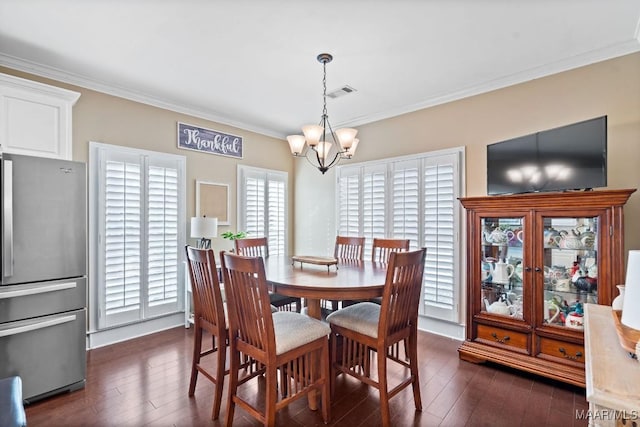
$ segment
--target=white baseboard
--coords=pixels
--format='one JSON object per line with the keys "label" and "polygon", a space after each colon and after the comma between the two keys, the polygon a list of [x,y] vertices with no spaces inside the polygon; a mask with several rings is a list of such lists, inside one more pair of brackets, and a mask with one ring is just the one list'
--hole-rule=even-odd
{"label": "white baseboard", "polygon": [[113,328],[107,330],[91,332],[88,334],[87,345],[88,350],[128,340],[134,338],[150,334],[178,326],[184,327],[184,313],[179,312],[169,316],[161,317],[138,323],[126,325],[121,327]]}
{"label": "white baseboard", "polygon": [[464,325],[448,322],[433,318],[423,316],[419,316],[418,323],[418,329],[457,340],[463,341],[465,337],[465,329]]}

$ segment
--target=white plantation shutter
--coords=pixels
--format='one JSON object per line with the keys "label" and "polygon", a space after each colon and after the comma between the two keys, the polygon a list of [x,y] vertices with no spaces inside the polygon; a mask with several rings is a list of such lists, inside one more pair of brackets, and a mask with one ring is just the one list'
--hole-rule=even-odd
{"label": "white plantation shutter", "polygon": [[[386,168],[378,166],[366,167],[363,170],[363,188],[362,195],[363,203],[362,220],[363,226],[362,233],[357,234],[365,236],[366,241],[373,242],[373,238],[385,238],[385,225],[387,216],[385,211],[386,177]],[[372,244],[365,244],[364,259],[371,259]]]}
{"label": "white plantation shutter", "polygon": [[338,177],[338,195],[339,199],[338,218],[338,234],[344,236],[360,236],[360,195],[361,191],[360,186],[360,182],[359,169],[355,169],[347,173]]}
{"label": "white plantation shutter", "polygon": [[418,160],[396,162],[392,164],[392,188],[391,192],[392,210],[392,217],[391,215],[392,226],[390,237],[410,240],[410,247],[414,249],[420,247],[419,230],[420,191],[419,164]]}
{"label": "white plantation shutter", "polygon": [[439,313],[441,317],[447,317],[446,314],[453,312],[456,302],[455,281],[456,275],[456,217],[457,195],[455,177],[457,155],[450,155],[425,159],[423,171],[424,185],[424,214],[423,218],[424,234],[423,244],[427,249],[427,253],[424,277],[424,305],[423,309],[425,313],[434,312]]}
{"label": "white plantation shutter", "polygon": [[266,236],[265,229],[265,179],[261,177],[247,177],[245,185],[245,200],[244,225],[240,227],[251,236],[256,237]]}
{"label": "white plantation shutter", "polygon": [[92,150],[96,149],[96,168],[100,171],[95,183],[98,194],[96,206],[91,207],[98,220],[98,235],[97,250],[92,254],[97,270],[98,303],[99,307],[98,329],[134,322],[180,310],[182,282],[180,278],[180,248],[184,248],[185,240],[183,229],[185,224],[184,201],[184,157],[92,143]]}
{"label": "white plantation shutter", "polygon": [[459,317],[459,304],[461,268],[459,260],[459,204],[457,200],[461,193],[460,166],[463,150],[455,149],[445,151],[365,163],[360,165],[337,166],[337,209],[338,233],[348,235],[362,235],[366,237],[365,258],[370,258],[371,244],[374,237],[384,237],[409,239],[411,250],[421,247],[427,247],[422,303],[420,307],[421,314],[455,322]]}
{"label": "white plantation shutter", "polygon": [[287,173],[238,165],[238,188],[240,189],[238,199],[239,229],[247,232],[250,237],[268,237],[269,255],[287,255],[287,236],[286,232],[287,218]]}
{"label": "white plantation shutter", "polygon": [[285,236],[286,238],[285,182],[277,179],[268,179],[268,197],[267,206],[268,228],[268,237],[269,253],[275,255],[285,255],[286,251]]}
{"label": "white plantation shutter", "polygon": [[148,229],[147,238],[148,304],[151,312],[157,311],[156,307],[173,304],[177,309],[178,297],[178,181],[178,171],[175,167],[168,167],[149,165],[148,170],[148,202],[147,221]]}
{"label": "white plantation shutter", "polygon": [[[107,317],[113,318],[113,323],[133,321],[139,318],[141,311],[141,293],[142,273],[141,269],[142,249],[142,172],[140,156],[130,155],[112,155],[109,160],[105,159],[102,169],[104,176],[104,209],[103,216],[104,232],[103,236],[104,248],[103,254],[104,308]],[[105,326],[110,325],[109,321]]]}

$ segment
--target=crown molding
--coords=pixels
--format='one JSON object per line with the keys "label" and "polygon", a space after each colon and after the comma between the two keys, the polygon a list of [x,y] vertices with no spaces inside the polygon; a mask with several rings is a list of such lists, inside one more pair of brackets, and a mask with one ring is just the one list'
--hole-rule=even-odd
{"label": "crown molding", "polygon": [[[423,102],[399,108],[378,113],[374,115],[362,116],[344,123],[338,123],[333,127],[353,127],[409,113],[488,92],[540,78],[611,59],[640,51],[640,37],[636,40],[631,40],[601,49],[591,51],[565,59],[509,75],[490,81],[471,86],[452,93],[448,93],[434,96]],[[640,21],[638,29],[640,32]]]}
{"label": "crown molding", "polygon": [[[333,127],[354,127],[462,99],[569,70],[640,51],[640,20],[636,32],[636,38],[631,40],[544,65],[461,89],[456,92],[436,95],[422,102],[369,115],[361,116],[353,120],[338,123]],[[277,131],[248,123],[231,120],[214,111],[197,109],[187,105],[179,104],[167,99],[158,98],[113,85],[108,85],[86,77],[10,56],[0,53],[0,65],[10,68],[118,97],[160,108],[230,126],[243,130],[279,139],[285,139],[286,135]]]}
{"label": "crown molding", "polygon": [[194,108],[189,106],[175,103],[170,100],[154,97],[125,88],[107,84],[79,75],[71,73],[55,68],[17,58],[0,53],[0,65],[20,71],[84,88],[136,102],[215,122],[221,124],[279,139],[284,139],[284,136],[273,130],[242,122],[234,121],[220,115],[216,112]]}

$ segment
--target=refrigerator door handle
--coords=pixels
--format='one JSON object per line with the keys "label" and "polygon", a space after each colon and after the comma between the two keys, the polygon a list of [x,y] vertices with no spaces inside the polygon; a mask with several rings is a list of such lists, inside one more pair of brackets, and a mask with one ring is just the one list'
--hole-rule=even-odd
{"label": "refrigerator door handle", "polygon": [[63,283],[59,283],[47,285],[42,285],[25,287],[17,289],[0,289],[0,300],[5,299],[39,294],[64,290],[68,289],[72,289],[77,287],[77,282],[65,282]]}
{"label": "refrigerator door handle", "polygon": [[4,160],[3,165],[3,213],[2,225],[3,237],[2,246],[3,258],[2,273],[3,277],[9,277],[13,276],[13,266],[14,262],[13,255],[13,160]]}
{"label": "refrigerator door handle", "polygon": [[10,328],[4,329],[0,329],[0,338],[15,335],[49,327],[65,323],[71,322],[76,320],[77,316],[73,314],[46,320],[26,325]]}

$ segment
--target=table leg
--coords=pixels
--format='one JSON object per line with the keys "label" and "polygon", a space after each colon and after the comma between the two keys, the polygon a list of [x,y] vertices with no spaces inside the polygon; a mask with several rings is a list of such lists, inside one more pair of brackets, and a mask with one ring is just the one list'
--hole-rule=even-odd
{"label": "table leg", "polygon": [[[307,299],[307,315],[312,318],[321,319],[321,308],[320,299]],[[315,390],[312,390],[308,395],[308,405],[311,410],[318,410],[317,398],[317,394]],[[318,359],[313,356],[312,361],[316,366],[316,372],[319,372],[320,368],[320,364]]]}
{"label": "table leg", "polygon": [[307,315],[310,317],[321,320],[321,308],[320,299],[307,299]]}

